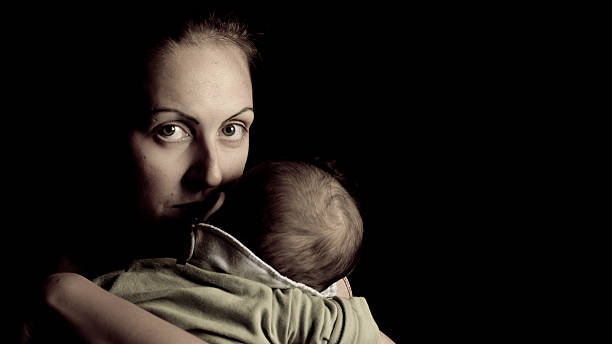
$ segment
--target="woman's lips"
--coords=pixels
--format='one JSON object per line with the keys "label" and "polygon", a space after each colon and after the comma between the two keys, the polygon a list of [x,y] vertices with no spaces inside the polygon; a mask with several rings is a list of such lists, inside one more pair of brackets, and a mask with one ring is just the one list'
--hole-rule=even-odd
{"label": "woman's lips", "polygon": [[209,195],[205,200],[175,205],[173,208],[181,209],[186,215],[196,219],[199,221],[205,221],[211,215],[219,209],[223,203],[225,196],[223,192],[213,194]]}

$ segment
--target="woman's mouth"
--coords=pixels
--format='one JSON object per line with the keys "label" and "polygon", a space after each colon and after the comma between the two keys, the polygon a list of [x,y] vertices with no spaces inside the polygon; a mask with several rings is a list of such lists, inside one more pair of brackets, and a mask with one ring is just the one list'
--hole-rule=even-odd
{"label": "woman's mouth", "polygon": [[210,194],[205,200],[201,201],[197,201],[175,205],[173,208],[180,209],[184,215],[194,219],[199,222],[207,220],[210,216],[220,208],[223,203],[226,195],[222,192],[217,192],[219,193]]}

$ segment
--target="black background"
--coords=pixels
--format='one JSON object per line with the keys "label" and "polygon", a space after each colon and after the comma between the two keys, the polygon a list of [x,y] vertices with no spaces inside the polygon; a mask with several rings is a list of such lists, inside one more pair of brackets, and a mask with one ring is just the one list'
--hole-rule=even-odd
{"label": "black background", "polygon": [[505,26],[506,13],[492,13],[487,17],[450,8],[423,9],[371,8],[323,11],[304,9],[275,16],[266,45],[264,101],[256,99],[258,115],[253,132],[255,156],[261,150],[281,156],[322,156],[334,159],[356,183],[366,230],[362,261],[350,278],[356,295],[365,296],[381,329],[399,343],[413,339],[429,341],[463,338],[473,340],[520,338],[529,325],[525,315],[518,315],[523,304],[526,280],[514,278],[517,273],[527,277],[532,271],[524,268],[528,253],[524,248],[513,251],[513,245],[531,231],[531,226],[520,223],[531,209],[521,194],[526,186],[524,166],[515,161],[532,158],[528,138],[524,131],[525,95],[532,92],[522,81],[528,71],[515,40],[526,34],[514,25]]}
{"label": "black background", "polygon": [[[367,5],[347,8],[309,7],[242,8],[241,12],[250,14],[254,31],[265,33],[257,38],[262,58],[254,74],[256,119],[251,132],[250,163],[269,158],[309,159],[315,156],[334,159],[354,183],[365,224],[364,252],[360,264],[350,277],[355,296],[365,296],[381,329],[399,344],[411,340],[465,339],[480,340],[523,338],[523,332],[536,326],[539,307],[525,314],[525,301],[544,292],[536,283],[547,271],[538,263],[528,263],[538,239],[531,216],[540,212],[547,187],[539,183],[548,177],[539,168],[549,157],[546,146],[538,145],[538,134],[546,122],[533,114],[542,110],[539,100],[546,97],[546,83],[555,77],[546,50],[551,38],[530,9],[432,6],[387,7]],[[149,10],[93,7],[87,8],[34,8],[6,11],[4,82],[9,90],[5,109],[7,192],[10,202],[7,215],[14,224],[5,241],[19,253],[11,255],[15,275],[16,310],[20,310],[20,298],[31,298],[49,245],[58,245],[63,219],[74,215],[74,206],[92,183],[106,186],[118,172],[111,166],[101,167],[95,156],[110,160],[101,141],[106,130],[113,131],[118,117],[105,115],[95,106],[113,95],[113,84],[95,84],[113,65],[113,58],[120,58],[110,38],[121,33],[130,16],[149,16]],[[83,227],[84,235],[94,240],[100,233],[88,233]]]}

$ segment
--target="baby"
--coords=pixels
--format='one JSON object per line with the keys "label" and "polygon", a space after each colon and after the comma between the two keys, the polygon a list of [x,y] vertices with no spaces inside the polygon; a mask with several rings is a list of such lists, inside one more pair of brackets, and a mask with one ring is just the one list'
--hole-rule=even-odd
{"label": "baby", "polygon": [[264,162],[249,170],[226,191],[225,204],[205,223],[193,224],[186,257],[181,259],[163,258],[137,260],[127,269],[95,279],[98,285],[210,343],[249,342],[372,343],[380,341],[380,333],[365,299],[360,297],[345,298],[335,297],[335,282],[346,276],[356,264],[363,235],[362,221],[356,203],[335,176],[311,164],[299,162]]}
{"label": "baby", "polygon": [[225,205],[210,219],[210,223],[219,227],[237,238],[260,258],[286,277],[309,286],[318,291],[323,291],[335,282],[346,276],[354,268],[360,251],[363,234],[363,225],[356,203],[348,192],[333,175],[313,165],[301,162],[263,162],[249,170],[228,190]]}

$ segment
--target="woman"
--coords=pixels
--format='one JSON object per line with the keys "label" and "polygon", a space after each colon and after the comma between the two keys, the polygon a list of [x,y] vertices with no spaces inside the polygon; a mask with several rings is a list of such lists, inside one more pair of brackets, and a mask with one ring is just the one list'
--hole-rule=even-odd
{"label": "woman", "polygon": [[[99,244],[102,249],[93,251],[101,254],[110,247],[123,253],[114,255],[115,260],[107,259],[81,264],[88,276],[138,257],[157,256],[173,256],[182,245],[176,230],[197,219],[205,220],[222,205],[224,198],[223,187],[241,175],[245,167],[249,150],[249,132],[255,116],[250,66],[256,55],[256,50],[245,29],[237,22],[212,17],[203,23],[190,24],[183,30],[154,37],[151,44],[145,45],[146,60],[135,59],[134,63],[146,62],[142,79],[137,76],[133,80],[141,81],[143,98],[127,102],[127,122],[131,124],[127,133],[130,156],[134,172],[123,186],[136,185],[134,194],[123,198],[127,210],[134,210],[127,204],[137,204],[136,216],[121,218],[114,230],[122,234],[121,240]],[[122,343],[152,342],[197,343],[202,341],[131,304],[106,292],[79,275],[68,273],[59,273],[51,276],[45,286],[45,301],[87,341]],[[340,295],[349,296],[347,285],[340,283]],[[135,91],[130,86],[125,91]]]}

